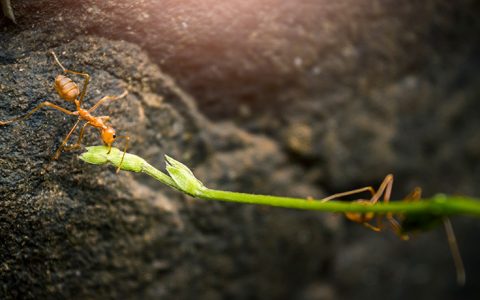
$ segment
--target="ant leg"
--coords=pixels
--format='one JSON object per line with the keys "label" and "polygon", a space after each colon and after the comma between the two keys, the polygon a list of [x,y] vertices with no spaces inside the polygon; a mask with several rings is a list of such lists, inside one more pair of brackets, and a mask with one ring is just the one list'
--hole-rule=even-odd
{"label": "ant leg", "polygon": [[459,285],[464,286],[466,279],[465,270],[463,262],[458,246],[452,224],[448,217],[443,218],[443,222],[445,229],[450,250],[453,258],[456,271],[457,281]]}
{"label": "ant leg", "polygon": [[73,126],[65,138],[62,142],[60,146],[55,153],[55,155],[51,158],[54,160],[58,159],[61,153],[61,152],[70,138],[72,134],[77,127],[81,119],[78,119],[76,123]]}
{"label": "ant leg", "polygon": [[83,86],[79,99],[80,106],[82,105],[90,79],[90,75],[86,73],[82,73],[74,71],[68,70],[64,70],[64,72],[69,73],[75,74],[84,77],[84,82]]}
{"label": "ant leg", "polygon": [[[379,188],[378,192],[379,192],[376,196],[371,199],[371,203],[376,203],[379,199],[384,190],[384,195],[383,199],[384,203],[389,203],[391,195],[392,188],[393,182],[393,174],[387,175]],[[409,236],[405,234],[402,234],[401,226],[399,222],[394,218],[392,213],[386,213],[386,218],[390,223],[394,232],[403,240],[408,240]],[[416,189],[411,193],[412,197],[420,197],[421,189]],[[378,226],[380,228],[382,228],[382,220],[380,216],[377,220]]]}
{"label": "ant leg", "polygon": [[369,191],[372,195],[372,198],[375,194],[375,190],[370,186],[367,187],[365,187],[349,191],[340,193],[334,194],[325,198],[320,199],[319,202],[322,203],[335,199],[350,195]]}
{"label": "ant leg", "polygon": [[365,223],[362,223],[362,225],[376,232],[380,232],[382,228],[378,226],[374,226],[367,222],[363,222]]}
{"label": "ant leg", "polygon": [[128,92],[126,89],[121,95],[115,96],[106,96],[101,99],[93,106],[88,110],[88,112],[92,112],[97,109],[100,105],[106,101],[111,100],[117,100],[125,97],[128,93]]}
{"label": "ant leg", "polygon": [[[385,178],[376,193],[375,192],[370,201],[358,200],[357,201],[366,205],[370,205],[372,206],[376,204],[379,200],[382,195],[384,195],[384,202],[388,203],[390,198],[393,181],[393,175],[389,174]],[[347,218],[351,220],[361,224],[370,229],[377,232],[382,230],[383,226],[381,216],[377,216],[377,227],[368,222],[374,217],[374,214],[362,214],[354,213],[352,214],[346,213]]]}
{"label": "ant leg", "polygon": [[370,202],[372,205],[378,202],[383,193],[384,195],[384,202],[388,203],[390,198],[393,182],[393,176],[392,174],[388,174],[384,179],[377,191],[370,200]]}
{"label": "ant leg", "polygon": [[119,173],[121,167],[127,150],[129,144],[130,138],[129,136],[120,136],[116,138],[123,138],[127,141],[125,141],[125,145],[123,153],[119,166],[117,168],[116,173]]}
{"label": "ant leg", "polygon": [[21,116],[16,117],[12,119],[4,121],[0,121],[0,125],[5,125],[9,124],[13,122],[20,121],[26,119],[43,107],[50,107],[58,110],[66,114],[71,115],[76,115],[76,112],[72,112],[59,106],[54,104],[47,101],[41,103],[33,109],[27,113]]}
{"label": "ant leg", "polygon": [[69,73],[77,75],[84,77],[84,82],[83,87],[79,98],[80,106],[83,102],[83,100],[86,93],[86,90],[90,80],[90,75],[86,73],[83,73],[66,69],[60,62],[57,57],[55,53],[52,50],[51,53],[53,56],[55,61],[60,67],[63,71],[65,73]]}
{"label": "ant leg", "polygon": [[[394,178],[392,174],[388,174],[384,179],[381,184],[376,193],[370,200],[371,206],[377,203],[383,194],[383,199],[384,203],[388,203],[390,199],[391,195],[392,187]],[[391,213],[386,213],[386,217],[392,225],[396,233],[400,231],[400,226]],[[377,228],[381,230],[383,227],[383,225],[381,216],[377,216]]]}
{"label": "ant leg", "polygon": [[64,148],[65,151],[70,151],[81,147],[81,142],[83,139],[83,135],[84,137],[85,130],[88,125],[92,125],[89,123],[85,123],[82,127],[81,129],[76,143],[72,145],[65,145]]}

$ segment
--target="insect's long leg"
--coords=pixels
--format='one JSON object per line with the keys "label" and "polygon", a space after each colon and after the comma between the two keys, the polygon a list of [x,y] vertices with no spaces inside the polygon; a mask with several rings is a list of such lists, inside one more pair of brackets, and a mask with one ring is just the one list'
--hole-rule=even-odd
{"label": "insect's long leg", "polygon": [[101,99],[94,105],[88,110],[88,112],[92,112],[97,109],[100,105],[106,101],[111,100],[117,100],[125,97],[128,93],[128,92],[126,89],[121,95],[115,96],[106,96]]}
{"label": "insect's long leg", "polygon": [[362,225],[376,232],[380,232],[382,228],[381,226],[375,226],[367,222],[363,222]]}
{"label": "insect's long leg", "polygon": [[54,104],[47,101],[41,103],[30,111],[25,114],[6,121],[0,121],[0,125],[6,125],[13,122],[20,121],[26,119],[43,107],[50,107],[58,110],[66,114],[71,115],[76,115],[76,112],[73,112]]}
{"label": "insect's long leg", "polygon": [[[465,284],[466,279],[465,270],[463,262],[458,246],[452,224],[449,218],[445,217],[442,219],[445,230],[447,237],[448,243],[450,250],[454,263],[456,271],[457,283],[462,286]],[[404,201],[410,202],[419,201],[422,195],[422,191],[420,187],[416,187],[410,194],[405,197]],[[408,235],[404,234],[399,236],[403,239],[409,239]]]}
{"label": "insect's long leg", "polygon": [[443,222],[447,236],[447,238],[450,249],[454,262],[456,270],[457,280],[458,284],[462,286],[465,285],[466,278],[464,265],[458,246],[455,236],[454,230],[449,218],[443,218]]}
{"label": "insect's long leg", "polygon": [[372,194],[372,198],[375,194],[375,190],[370,186],[366,187],[365,187],[349,191],[340,193],[337,193],[327,197],[320,199],[319,202],[323,203],[331,200],[340,198],[346,196],[360,193],[365,192],[369,192]]}
{"label": "insect's long leg", "polygon": [[370,204],[376,204],[383,194],[384,196],[384,200],[387,204],[388,203],[390,198],[392,188],[393,180],[393,176],[392,174],[388,174],[384,179],[377,191],[370,200]]}
{"label": "insect's long leg", "polygon": [[84,97],[86,93],[87,87],[89,83],[90,79],[90,75],[89,74],[80,72],[74,71],[67,69],[61,64],[56,55],[52,50],[51,53],[52,54],[54,58],[56,63],[60,66],[64,73],[69,73],[77,75],[84,77],[84,82],[83,86],[79,99],[80,106],[82,105]]}
{"label": "insect's long leg", "polygon": [[[383,195],[383,202],[388,203],[391,196],[392,187],[393,183],[393,174],[388,174],[384,179],[381,184],[374,196],[370,200],[371,205],[376,204]],[[396,233],[400,231],[400,226],[396,220],[393,217],[391,213],[387,213],[386,216],[394,228]],[[377,215],[377,227],[380,231],[382,227],[383,229],[382,218],[380,215]]]}
{"label": "insect's long leg", "polygon": [[84,77],[84,82],[83,86],[79,99],[80,106],[82,105],[90,79],[90,75],[86,73],[83,73],[70,70],[67,69],[63,72],[75,74]]}
{"label": "insect's long leg", "polygon": [[124,160],[125,155],[129,144],[130,138],[129,136],[120,136],[116,138],[124,138],[125,140],[125,145],[123,153],[119,166],[117,168],[116,173],[118,173],[119,172],[121,167]]}
{"label": "insect's long leg", "polygon": [[[393,181],[393,175],[388,174],[382,182],[378,189],[373,195],[369,201],[357,200],[361,203],[368,205],[375,205],[383,195],[384,202],[388,203],[390,199]],[[363,214],[364,218],[354,219],[353,220],[356,222],[360,223],[366,227],[374,231],[381,231],[383,227],[381,216],[377,214],[377,227],[369,223],[369,222],[373,216],[369,217],[365,214]],[[393,223],[394,221],[399,226],[397,221],[392,218],[393,220],[392,222],[392,226],[396,226]],[[347,218],[352,219],[350,218],[347,213]]]}
{"label": "insect's long leg", "polygon": [[54,160],[58,159],[61,153],[61,152],[66,144],[70,138],[72,134],[77,127],[81,119],[79,118],[75,124],[73,126],[65,138],[62,142],[60,146],[57,150],[55,154],[52,158]]}
{"label": "insect's long leg", "polygon": [[87,123],[84,124],[81,129],[76,143],[72,145],[66,145],[64,146],[64,150],[68,151],[73,150],[79,148],[80,148],[82,140],[83,140],[84,135],[86,127],[90,125],[91,127],[91,124],[87,122]]}

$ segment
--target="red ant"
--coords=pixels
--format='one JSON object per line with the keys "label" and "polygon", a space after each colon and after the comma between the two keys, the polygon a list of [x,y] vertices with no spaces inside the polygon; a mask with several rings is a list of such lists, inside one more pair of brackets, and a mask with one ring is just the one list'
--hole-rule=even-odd
{"label": "red ant", "polygon": [[[325,202],[347,196],[366,192],[370,192],[372,196],[369,200],[365,199],[359,199],[352,201],[354,202],[369,206],[375,205],[383,195],[383,201],[387,204],[390,200],[394,176],[389,173],[384,179],[377,191],[371,186],[361,188],[345,192],[334,194],[320,200],[320,202]],[[450,250],[453,258],[457,273],[457,280],[460,285],[465,285],[465,272],[463,262],[460,254],[451,222],[446,216],[441,219],[445,229]],[[370,229],[376,232],[382,231],[383,227],[381,216],[377,216],[377,222],[376,226],[370,223],[375,217],[375,213],[371,212],[364,213],[354,212],[348,212],[344,214],[348,220],[361,224]],[[408,240],[409,236],[405,232],[399,222],[394,218],[392,213],[386,213],[385,216],[391,225],[395,233],[403,240]],[[421,188],[416,187],[403,201],[420,201],[422,192]],[[426,224],[419,223],[414,226],[419,228],[408,228],[407,232],[417,229],[421,229],[430,225],[429,222],[436,221],[435,219],[428,221],[422,221]]]}
{"label": "red ant", "polygon": [[[393,182],[393,174],[388,174],[384,179],[377,191],[371,186],[361,188],[345,192],[334,194],[328,197],[321,199],[320,202],[325,202],[342,197],[365,192],[370,192],[372,196],[369,200],[363,199],[354,200],[354,202],[365,205],[375,205],[383,195],[383,201],[388,204],[391,194]],[[381,218],[377,218],[377,225],[375,226],[370,223],[376,216],[373,212],[362,213],[354,212],[348,212],[344,214],[349,220],[363,225],[372,230],[378,232],[382,230],[383,226],[381,222]],[[408,239],[408,236],[401,234],[401,227],[397,220],[394,218],[392,213],[387,213],[386,217],[392,226],[396,234],[398,235],[403,239]],[[421,195],[421,190],[418,188],[407,198],[413,200],[420,199]]]}
{"label": "red ant", "polygon": [[[66,101],[75,103],[76,111],[71,111],[47,101],[43,102],[24,115],[5,121],[0,121],[0,125],[5,125],[26,119],[43,107],[50,107],[69,115],[78,116],[77,122],[73,126],[51,159],[58,159],[63,149],[67,151],[80,148],[86,127],[91,126],[99,129],[101,137],[105,145],[109,147],[109,153],[115,140],[123,137],[126,141],[122,158],[116,172],[119,172],[121,166],[128,146],[129,136],[117,136],[112,126],[105,124],[110,120],[110,116],[93,116],[91,113],[97,109],[104,102],[110,100],[115,100],[123,98],[129,93],[125,90],[120,96],[106,96],[100,99],[97,103],[87,110],[82,107],[88,84],[90,80],[90,76],[86,73],[78,72],[66,69],[60,62],[54,52],[51,52],[55,61],[65,73],[70,73],[84,77],[84,83],[81,91],[75,82],[71,79],[63,75],[58,75],[55,79],[55,88],[60,97]],[[87,122],[81,128],[76,144],[71,145],[66,145],[69,139],[82,120]]]}

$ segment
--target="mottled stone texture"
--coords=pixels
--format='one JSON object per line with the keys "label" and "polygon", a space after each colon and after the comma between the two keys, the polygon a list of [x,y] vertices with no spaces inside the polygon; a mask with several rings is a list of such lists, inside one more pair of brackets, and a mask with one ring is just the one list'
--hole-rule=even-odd
{"label": "mottled stone texture", "polygon": [[[205,184],[216,188],[307,197],[378,183],[390,171],[396,175],[394,198],[402,198],[415,184],[423,187],[426,195],[442,192],[480,196],[480,5],[474,0],[448,1],[284,0],[178,1],[74,1],[28,0],[12,2],[18,26],[0,18],[0,121],[17,115],[46,100],[74,109],[56,96],[52,83],[59,70],[48,51],[55,51],[68,68],[92,74],[86,106],[105,95],[131,91],[126,98],[103,106],[98,114],[110,115],[117,131],[132,136],[130,151],[161,167],[165,153],[188,164]],[[380,235],[343,220],[341,216],[200,201],[186,197],[140,174],[115,173],[113,168],[86,165],[77,159],[78,152],[64,153],[57,162],[49,159],[75,120],[54,110],[45,109],[26,121],[0,128],[0,299],[360,299],[478,299],[480,268],[478,233],[480,225],[476,220],[454,219],[467,270],[467,287],[458,288],[442,228],[403,242],[387,232]],[[86,145],[100,144],[98,134],[93,128],[87,132]]]}

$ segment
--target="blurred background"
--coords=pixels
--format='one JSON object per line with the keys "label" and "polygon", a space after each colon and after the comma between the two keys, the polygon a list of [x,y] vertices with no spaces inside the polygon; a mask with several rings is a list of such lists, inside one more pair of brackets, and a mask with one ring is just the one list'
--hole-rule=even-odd
{"label": "blurred background", "polygon": [[[368,185],[378,186],[388,172],[395,175],[393,199],[401,199],[416,186],[421,186],[426,197],[441,193],[480,197],[480,5],[478,1],[299,0],[107,1],[11,0],[17,24],[5,17],[0,19],[0,120],[11,118],[46,100],[68,107],[56,96],[52,81],[60,71],[49,53],[53,49],[67,68],[91,74],[87,106],[103,96],[129,90],[129,97],[103,107],[103,114],[112,116],[112,125],[133,137],[130,151],[161,167],[166,153],[189,165],[207,186],[238,191],[302,197],[317,197]],[[64,153],[57,162],[49,159],[75,121],[55,111],[44,110],[25,122],[0,128],[0,294],[2,299],[472,299],[479,299],[479,221],[467,218],[452,218],[467,274],[467,285],[459,287],[443,227],[413,236],[409,242],[402,241],[389,230],[378,234],[336,215],[222,203],[206,202],[183,196],[141,175],[122,172],[117,176],[113,168],[89,166],[79,161],[76,153]],[[93,129],[88,135],[86,146],[102,143]]]}

